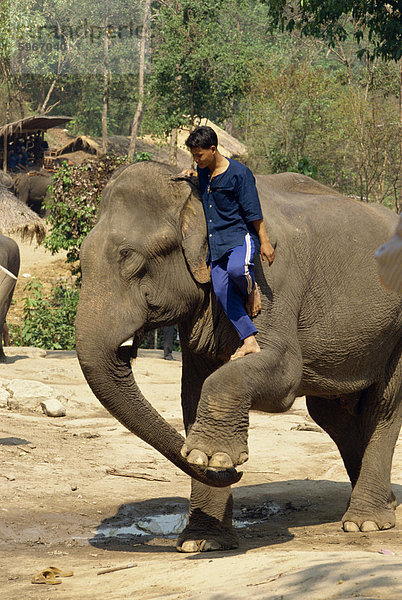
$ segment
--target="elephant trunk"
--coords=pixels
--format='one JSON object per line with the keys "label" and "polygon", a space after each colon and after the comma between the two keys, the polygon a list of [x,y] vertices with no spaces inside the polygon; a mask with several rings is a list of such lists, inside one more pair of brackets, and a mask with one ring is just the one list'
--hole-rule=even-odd
{"label": "elephant trunk", "polygon": [[118,349],[112,349],[111,345],[96,339],[90,325],[78,316],[76,326],[76,345],[79,361],[85,377],[93,392],[105,408],[128,429],[156,449],[184,472],[202,483],[216,487],[224,487],[237,482],[241,476],[235,469],[224,471],[203,470],[190,464],[181,455],[180,451],[184,441],[183,437],[170,425],[159,414],[144,397],[135,381],[130,364],[129,356],[124,357],[124,353]]}

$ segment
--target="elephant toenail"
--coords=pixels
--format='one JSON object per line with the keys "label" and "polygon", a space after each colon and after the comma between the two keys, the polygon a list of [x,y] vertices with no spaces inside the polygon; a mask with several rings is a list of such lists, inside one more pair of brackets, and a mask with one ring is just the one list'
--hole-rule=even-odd
{"label": "elephant toenail", "polygon": [[200,545],[200,551],[204,552],[209,551],[214,551],[219,550],[221,549],[221,545],[217,541],[213,540],[209,541],[207,540],[203,540]]}
{"label": "elephant toenail", "polygon": [[238,463],[240,465],[245,463],[249,458],[249,456],[247,452],[242,452],[240,455]]}
{"label": "elephant toenail", "polygon": [[223,452],[216,452],[212,457],[209,462],[209,467],[219,469],[228,469],[233,467],[233,463],[230,457],[227,453]]}
{"label": "elephant toenail", "polygon": [[182,457],[185,458],[186,458],[189,452],[189,450],[186,444],[183,444],[183,445],[180,452]]}
{"label": "elephant toenail", "polygon": [[343,523],[343,530],[346,532],[356,532],[360,531],[360,530],[357,524],[353,522],[349,521],[347,521]]}
{"label": "elephant toenail", "polygon": [[390,523],[385,523],[382,528],[384,530],[392,528],[394,526]]}
{"label": "elephant toenail", "polygon": [[199,551],[199,544],[197,541],[193,540],[187,540],[189,541],[184,541],[182,545],[177,548],[179,551],[187,553],[194,553]]}
{"label": "elephant toenail", "polygon": [[208,458],[206,454],[199,450],[195,449],[194,449],[188,454],[187,458],[188,462],[195,465],[203,467],[207,467],[208,463]]}
{"label": "elephant toenail", "polygon": [[371,521],[365,521],[361,526],[361,531],[365,532],[374,531],[378,531],[379,529],[378,525],[375,522]]}

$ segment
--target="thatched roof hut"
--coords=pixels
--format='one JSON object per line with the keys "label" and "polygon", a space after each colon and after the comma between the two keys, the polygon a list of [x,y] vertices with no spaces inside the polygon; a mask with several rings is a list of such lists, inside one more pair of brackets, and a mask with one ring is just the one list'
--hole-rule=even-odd
{"label": "thatched roof hut", "polygon": [[8,145],[16,135],[24,137],[36,133],[40,133],[43,139],[44,132],[51,128],[57,127],[70,121],[73,117],[65,116],[51,116],[33,115],[11,123],[6,124],[0,127],[0,157],[2,165],[4,171],[7,171],[7,163]]}
{"label": "thatched roof hut", "polygon": [[34,115],[19,120],[12,123],[9,123],[0,127],[0,138],[6,135],[8,136],[18,134],[30,134],[39,131],[45,131],[50,128],[56,127],[71,121],[73,117],[65,116],[50,116]]}
{"label": "thatched roof hut", "polygon": [[[248,154],[248,150],[247,146],[234,137],[225,130],[220,127],[206,118],[197,119],[195,125],[198,126],[208,126],[213,128],[217,135],[218,139],[218,148],[223,155],[230,158],[240,157],[244,157]],[[185,145],[185,141],[190,133],[190,128],[183,128],[178,130],[177,139],[178,148],[188,151]]]}
{"label": "thatched roof hut", "polygon": [[[79,136],[72,139],[67,143],[56,151],[56,155],[62,159],[70,159],[77,164],[80,164],[91,155],[102,156],[102,139],[97,137],[87,136]],[[158,161],[167,163],[171,162],[171,149],[167,144],[161,145],[161,141],[156,141],[150,137],[145,140],[137,137],[136,146],[136,152],[147,152],[151,154],[153,159]],[[107,153],[119,156],[127,155],[131,137],[118,135],[113,135],[108,137],[108,144]],[[188,168],[190,164],[190,160],[191,156],[189,152],[178,149],[177,154],[177,166],[181,168]]]}
{"label": "thatched roof hut", "polygon": [[35,237],[38,244],[42,241],[46,233],[46,228],[44,220],[42,219],[4,186],[0,184],[0,233],[7,235],[19,235],[23,240],[28,239],[31,241]]}
{"label": "thatched roof hut", "polygon": [[[177,147],[174,153],[169,141],[148,135],[136,139],[136,152],[149,152],[154,160],[174,164],[181,169],[189,168],[192,162],[191,155],[184,142],[190,133],[190,129],[180,129],[177,133]],[[56,151],[56,156],[71,160],[77,164],[81,164],[89,155],[102,156],[102,138],[82,135],[71,139],[64,145]],[[226,156],[239,158],[248,155],[248,150],[245,145],[220,127],[206,119],[201,119],[197,125],[208,125],[214,128],[218,136],[220,151]],[[130,136],[113,135],[108,137],[107,153],[119,156],[127,155],[130,143]]]}
{"label": "thatched roof hut", "polygon": [[[102,139],[96,137],[83,135],[74,138],[71,140],[61,148],[56,151],[56,156],[59,156],[79,151],[98,156],[102,155]],[[124,136],[108,136],[108,153],[111,153],[119,155],[125,155],[128,151],[130,138]]]}

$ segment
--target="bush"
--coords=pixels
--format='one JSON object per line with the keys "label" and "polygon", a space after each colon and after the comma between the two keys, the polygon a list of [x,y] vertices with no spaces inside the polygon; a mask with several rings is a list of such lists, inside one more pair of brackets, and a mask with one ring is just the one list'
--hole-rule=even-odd
{"label": "bush", "polygon": [[9,324],[10,344],[17,346],[33,346],[46,349],[67,350],[75,349],[75,333],[74,324],[79,296],[78,289],[59,284],[53,287],[48,298],[42,295],[42,284],[34,277],[24,288],[28,293],[24,300],[24,319],[22,325]]}
{"label": "bush", "polygon": [[[44,204],[47,215],[47,221],[51,227],[50,233],[44,240],[43,245],[54,254],[62,249],[67,250],[67,262],[71,263],[73,274],[79,274],[79,250],[83,241],[96,223],[96,215],[103,189],[116,169],[132,162],[126,157],[118,157],[111,155],[107,155],[99,159],[88,159],[79,166],[69,166],[65,161],[53,177],[53,183]],[[135,154],[135,162],[147,161],[151,159],[151,154],[144,152]]]}

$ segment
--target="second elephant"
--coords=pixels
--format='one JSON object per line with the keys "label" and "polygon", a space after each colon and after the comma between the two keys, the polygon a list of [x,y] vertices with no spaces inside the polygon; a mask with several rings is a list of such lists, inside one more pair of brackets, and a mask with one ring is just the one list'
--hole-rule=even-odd
{"label": "second elephant", "polygon": [[14,182],[14,190],[17,197],[26,204],[27,204],[37,212],[40,213],[42,202],[47,192],[48,188],[52,183],[52,176],[47,174],[31,174],[21,173],[16,176]]}
{"label": "second elephant", "polygon": [[0,362],[6,362],[6,358],[2,346],[2,333],[4,329],[6,317],[11,301],[20,265],[20,255],[17,243],[12,239],[4,235],[0,234],[0,319]]}

